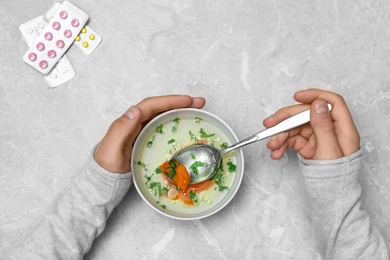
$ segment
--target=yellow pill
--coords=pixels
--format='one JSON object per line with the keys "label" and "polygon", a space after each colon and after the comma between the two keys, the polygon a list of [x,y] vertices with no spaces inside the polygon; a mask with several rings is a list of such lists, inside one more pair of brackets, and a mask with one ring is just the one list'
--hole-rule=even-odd
{"label": "yellow pill", "polygon": [[81,39],[80,35],[79,37],[78,35],[75,40],[78,41],[82,40]]}
{"label": "yellow pill", "polygon": [[95,35],[94,34],[90,34],[89,37],[90,40],[94,40],[95,39]]}
{"label": "yellow pill", "polygon": [[84,28],[80,31],[84,34],[88,31],[86,30],[88,29]]}
{"label": "yellow pill", "polygon": [[83,42],[82,45],[85,49],[86,48],[89,46],[88,42]]}

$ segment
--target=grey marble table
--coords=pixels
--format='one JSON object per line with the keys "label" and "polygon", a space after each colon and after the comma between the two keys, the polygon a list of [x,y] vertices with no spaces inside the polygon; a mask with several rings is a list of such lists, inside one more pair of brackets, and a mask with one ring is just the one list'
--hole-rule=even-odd
{"label": "grey marble table", "polygon": [[[88,57],[72,46],[67,54],[76,72],[76,78],[56,88],[49,88],[41,75],[23,62],[22,57],[27,50],[18,26],[44,13],[53,5],[53,1],[2,1],[0,7],[0,250],[5,250],[45,209],[53,198],[81,168],[92,148],[102,137],[110,123],[130,106],[148,96],[172,93],[179,93],[205,97],[207,101],[205,109],[223,118],[241,139],[262,129],[262,120],[279,108],[294,103],[292,96],[296,90],[317,86],[343,94],[361,134],[361,145],[365,152],[364,166],[361,177],[364,204],[377,228],[390,242],[390,44],[390,1],[317,1],[304,0],[288,1],[272,0],[250,1],[197,1],[193,0],[173,1],[125,1],[80,0],[74,3],[90,15],[89,25],[104,38],[102,44]],[[290,151],[281,161],[271,161],[264,141],[245,148],[246,168],[242,186],[233,201],[219,213],[203,220],[183,222],[164,217],[148,207],[132,187],[108,220],[105,230],[95,241],[85,259],[179,259],[185,257],[198,259],[322,259],[302,197],[296,154]]]}

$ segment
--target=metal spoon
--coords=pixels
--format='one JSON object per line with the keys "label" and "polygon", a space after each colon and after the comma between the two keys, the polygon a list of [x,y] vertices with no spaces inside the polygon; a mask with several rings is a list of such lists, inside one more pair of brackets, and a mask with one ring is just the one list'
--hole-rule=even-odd
{"label": "metal spoon", "polygon": [[[220,150],[206,143],[198,143],[185,147],[175,154],[170,160],[175,160],[185,166],[190,176],[190,184],[199,183],[212,178],[218,170],[222,161],[222,156],[236,149],[286,131],[307,123],[310,121],[310,108],[289,118],[272,127],[263,130],[225,149]],[[333,108],[328,103],[329,111]]]}

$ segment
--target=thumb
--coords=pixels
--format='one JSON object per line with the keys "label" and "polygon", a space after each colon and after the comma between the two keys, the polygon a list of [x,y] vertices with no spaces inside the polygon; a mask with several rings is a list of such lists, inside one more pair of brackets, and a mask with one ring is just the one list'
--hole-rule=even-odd
{"label": "thumb", "polygon": [[[127,112],[112,123],[104,137],[98,145],[95,151],[95,160],[104,168],[112,172],[126,172],[130,170],[129,160],[131,155],[131,146],[128,145],[128,139],[138,133],[140,127],[141,109],[137,106],[131,106]],[[126,146],[129,149],[125,149]]]}
{"label": "thumb", "polygon": [[312,103],[311,108],[310,123],[313,129],[315,135],[316,145],[316,150],[314,155],[312,159],[322,160],[326,160],[340,158],[344,156],[341,149],[337,138],[333,121],[328,106],[327,102],[321,99],[317,99]]}
{"label": "thumb", "polygon": [[105,137],[110,140],[114,149],[122,150],[127,141],[129,137],[139,125],[141,117],[141,109],[137,106],[132,106],[120,117],[112,123]]}

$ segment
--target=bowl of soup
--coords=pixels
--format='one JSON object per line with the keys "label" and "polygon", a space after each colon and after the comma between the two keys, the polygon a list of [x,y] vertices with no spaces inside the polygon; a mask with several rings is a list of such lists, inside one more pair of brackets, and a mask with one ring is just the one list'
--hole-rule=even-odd
{"label": "bowl of soup", "polygon": [[[162,165],[167,164],[173,155],[186,146],[201,142],[210,144],[219,149],[223,149],[237,142],[238,138],[233,131],[222,119],[211,113],[201,109],[184,108],[169,111],[159,115],[149,122],[142,130],[134,143],[131,164],[134,184],[142,199],[152,208],[161,214],[171,218],[183,220],[192,220],[204,218],[212,215],[224,208],[234,197],[240,186],[243,177],[244,167],[243,152],[239,149],[224,155],[218,171],[211,179],[203,182],[182,187],[173,182],[164,174]],[[194,165],[201,164],[194,155]]]}

